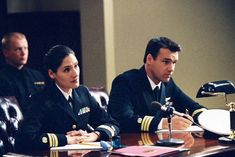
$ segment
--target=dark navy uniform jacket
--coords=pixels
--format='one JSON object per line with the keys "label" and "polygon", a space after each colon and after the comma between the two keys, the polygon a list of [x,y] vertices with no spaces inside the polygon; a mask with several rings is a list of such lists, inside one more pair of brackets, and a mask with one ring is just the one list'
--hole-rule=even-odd
{"label": "dark navy uniform jacket", "polygon": [[0,96],[15,96],[18,102],[23,113],[24,114],[28,107],[28,105],[26,102],[29,96],[43,89],[45,85],[44,78],[44,76],[38,71],[29,68],[23,67],[20,71],[16,68],[6,64],[2,70],[1,68],[0,75]]}
{"label": "dark navy uniform jacket", "polygon": [[16,138],[16,150],[47,149],[51,147],[62,146],[67,144],[67,140],[65,135],[68,131],[77,130],[81,129],[89,131],[88,124],[92,127],[97,131],[101,133],[100,140],[108,140],[115,136],[119,133],[118,124],[115,120],[111,118],[109,114],[103,109],[99,105],[96,101],[90,94],[88,90],[85,86],[80,86],[76,89],[73,90],[72,95],[74,102],[74,112],[69,103],[59,89],[54,85],[46,87],[43,91],[38,93],[34,95],[30,98],[30,106],[32,106],[26,114],[22,124],[21,123],[20,128],[18,134]]}
{"label": "dark navy uniform jacket", "polygon": [[[110,95],[108,107],[108,111],[114,119],[115,118],[120,124],[120,132],[133,132],[148,131],[153,132],[157,130],[158,125],[161,120],[165,115],[160,109],[156,109],[156,106],[151,105],[152,101],[155,101],[152,89],[149,80],[148,80],[144,66],[139,69],[134,69],[123,73],[118,76],[113,80],[112,87]],[[204,107],[194,101],[185,94],[174,82],[172,77],[169,82],[161,84],[160,94],[160,98],[159,102],[162,104],[169,102],[171,102],[176,111],[185,113],[185,109],[188,109],[190,115],[196,120],[198,115],[204,110],[206,110]]]}

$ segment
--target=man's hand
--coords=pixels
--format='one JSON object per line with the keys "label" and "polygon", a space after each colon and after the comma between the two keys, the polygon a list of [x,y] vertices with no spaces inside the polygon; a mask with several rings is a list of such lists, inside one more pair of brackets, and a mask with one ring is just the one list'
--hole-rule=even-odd
{"label": "man's hand", "polygon": [[[184,130],[191,126],[192,125],[192,121],[189,120],[185,118],[177,116],[173,116],[171,120],[172,124],[172,129],[177,130]],[[168,122],[167,118],[164,118],[163,121],[163,129],[168,129]],[[187,115],[188,118],[192,120],[193,120],[191,116]]]}

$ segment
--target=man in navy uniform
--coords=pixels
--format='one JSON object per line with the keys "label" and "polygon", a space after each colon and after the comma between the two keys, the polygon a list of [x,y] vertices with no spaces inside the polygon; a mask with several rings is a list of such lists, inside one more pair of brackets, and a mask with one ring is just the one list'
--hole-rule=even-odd
{"label": "man in navy uniform", "polygon": [[5,63],[3,68],[1,68],[0,73],[0,96],[15,96],[18,102],[23,113],[24,114],[28,107],[27,103],[26,102],[28,97],[38,91],[44,88],[44,76],[38,71],[25,67],[26,62],[27,64],[28,56],[28,43],[25,35],[21,33],[17,32],[12,32],[7,34],[3,37],[1,41],[2,47],[2,52],[5,59]]}
{"label": "man in navy uniform", "polygon": [[[150,40],[147,46],[144,57],[144,65],[139,69],[133,69],[125,72],[116,77],[113,81],[109,100],[108,111],[120,124],[120,128],[121,132],[140,132],[142,131],[153,132],[159,129],[168,129],[168,124],[166,114],[154,105],[152,105],[152,101],[157,101],[162,104],[171,104],[179,112],[189,111],[190,116],[187,115],[188,118],[184,118],[179,116],[173,116],[172,121],[173,129],[185,129],[192,125],[193,118],[196,122],[199,114],[206,109],[201,105],[197,103],[187,96],[175,83],[171,77],[175,69],[175,65],[178,60],[181,49],[179,45],[170,39],[163,37],[157,37]],[[158,89],[158,93],[154,92]]]}

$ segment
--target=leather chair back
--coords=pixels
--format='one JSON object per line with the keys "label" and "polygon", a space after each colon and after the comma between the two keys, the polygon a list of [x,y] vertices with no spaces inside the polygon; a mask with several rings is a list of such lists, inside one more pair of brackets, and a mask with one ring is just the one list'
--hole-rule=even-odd
{"label": "leather chair back", "polygon": [[92,96],[93,96],[103,109],[105,109],[105,111],[107,111],[107,107],[109,99],[109,96],[107,92],[104,87],[90,87],[89,89]]}
{"label": "leather chair back", "polygon": [[8,152],[12,152],[14,151],[15,137],[18,127],[20,121],[23,120],[23,115],[20,109],[17,100],[14,98],[16,97],[0,97],[0,155],[1,155]]}

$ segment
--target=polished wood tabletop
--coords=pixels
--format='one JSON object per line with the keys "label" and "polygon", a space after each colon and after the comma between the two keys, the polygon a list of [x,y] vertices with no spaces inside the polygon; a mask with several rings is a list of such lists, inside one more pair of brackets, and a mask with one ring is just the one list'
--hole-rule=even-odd
{"label": "polished wood tabletop", "polygon": [[[217,140],[217,138],[208,139],[204,137],[203,136],[203,132],[194,133],[188,132],[184,132],[182,133],[174,133],[172,134],[172,138],[177,139],[182,139],[184,142],[184,144],[177,146],[172,146],[175,147],[180,148],[181,152],[172,155],[172,154],[169,156],[212,156],[216,154],[217,156],[220,154],[223,156],[226,152],[226,156],[228,157],[229,154],[233,152],[233,156],[235,156],[235,146],[232,145],[222,144]],[[123,144],[132,145],[155,145],[157,141],[162,139],[169,138],[169,135],[166,133],[161,133],[157,134],[151,133],[142,133],[140,134],[123,134],[122,137],[122,142]]]}
{"label": "polished wood tabletop", "polygon": [[[175,154],[161,155],[164,156],[172,156],[170,157],[177,156],[196,156],[194,157],[203,156],[224,156],[228,157],[231,156],[235,156],[235,145],[222,144],[215,138],[211,139],[207,139],[203,137],[203,132],[198,132],[194,133],[188,132],[185,132],[181,133],[174,133],[172,134],[172,138],[177,139],[182,139],[184,142],[184,144],[180,145],[174,147],[180,148],[180,152],[174,153]],[[117,157],[120,155],[115,155],[110,152],[104,151],[79,150],[63,151],[53,151],[47,150],[49,151],[41,151],[27,152],[26,154],[33,156],[56,157],[63,157],[67,156],[76,157]],[[121,142],[123,146],[144,145],[155,145],[158,140],[169,138],[169,135],[166,133],[133,133],[129,134],[121,134]]]}

